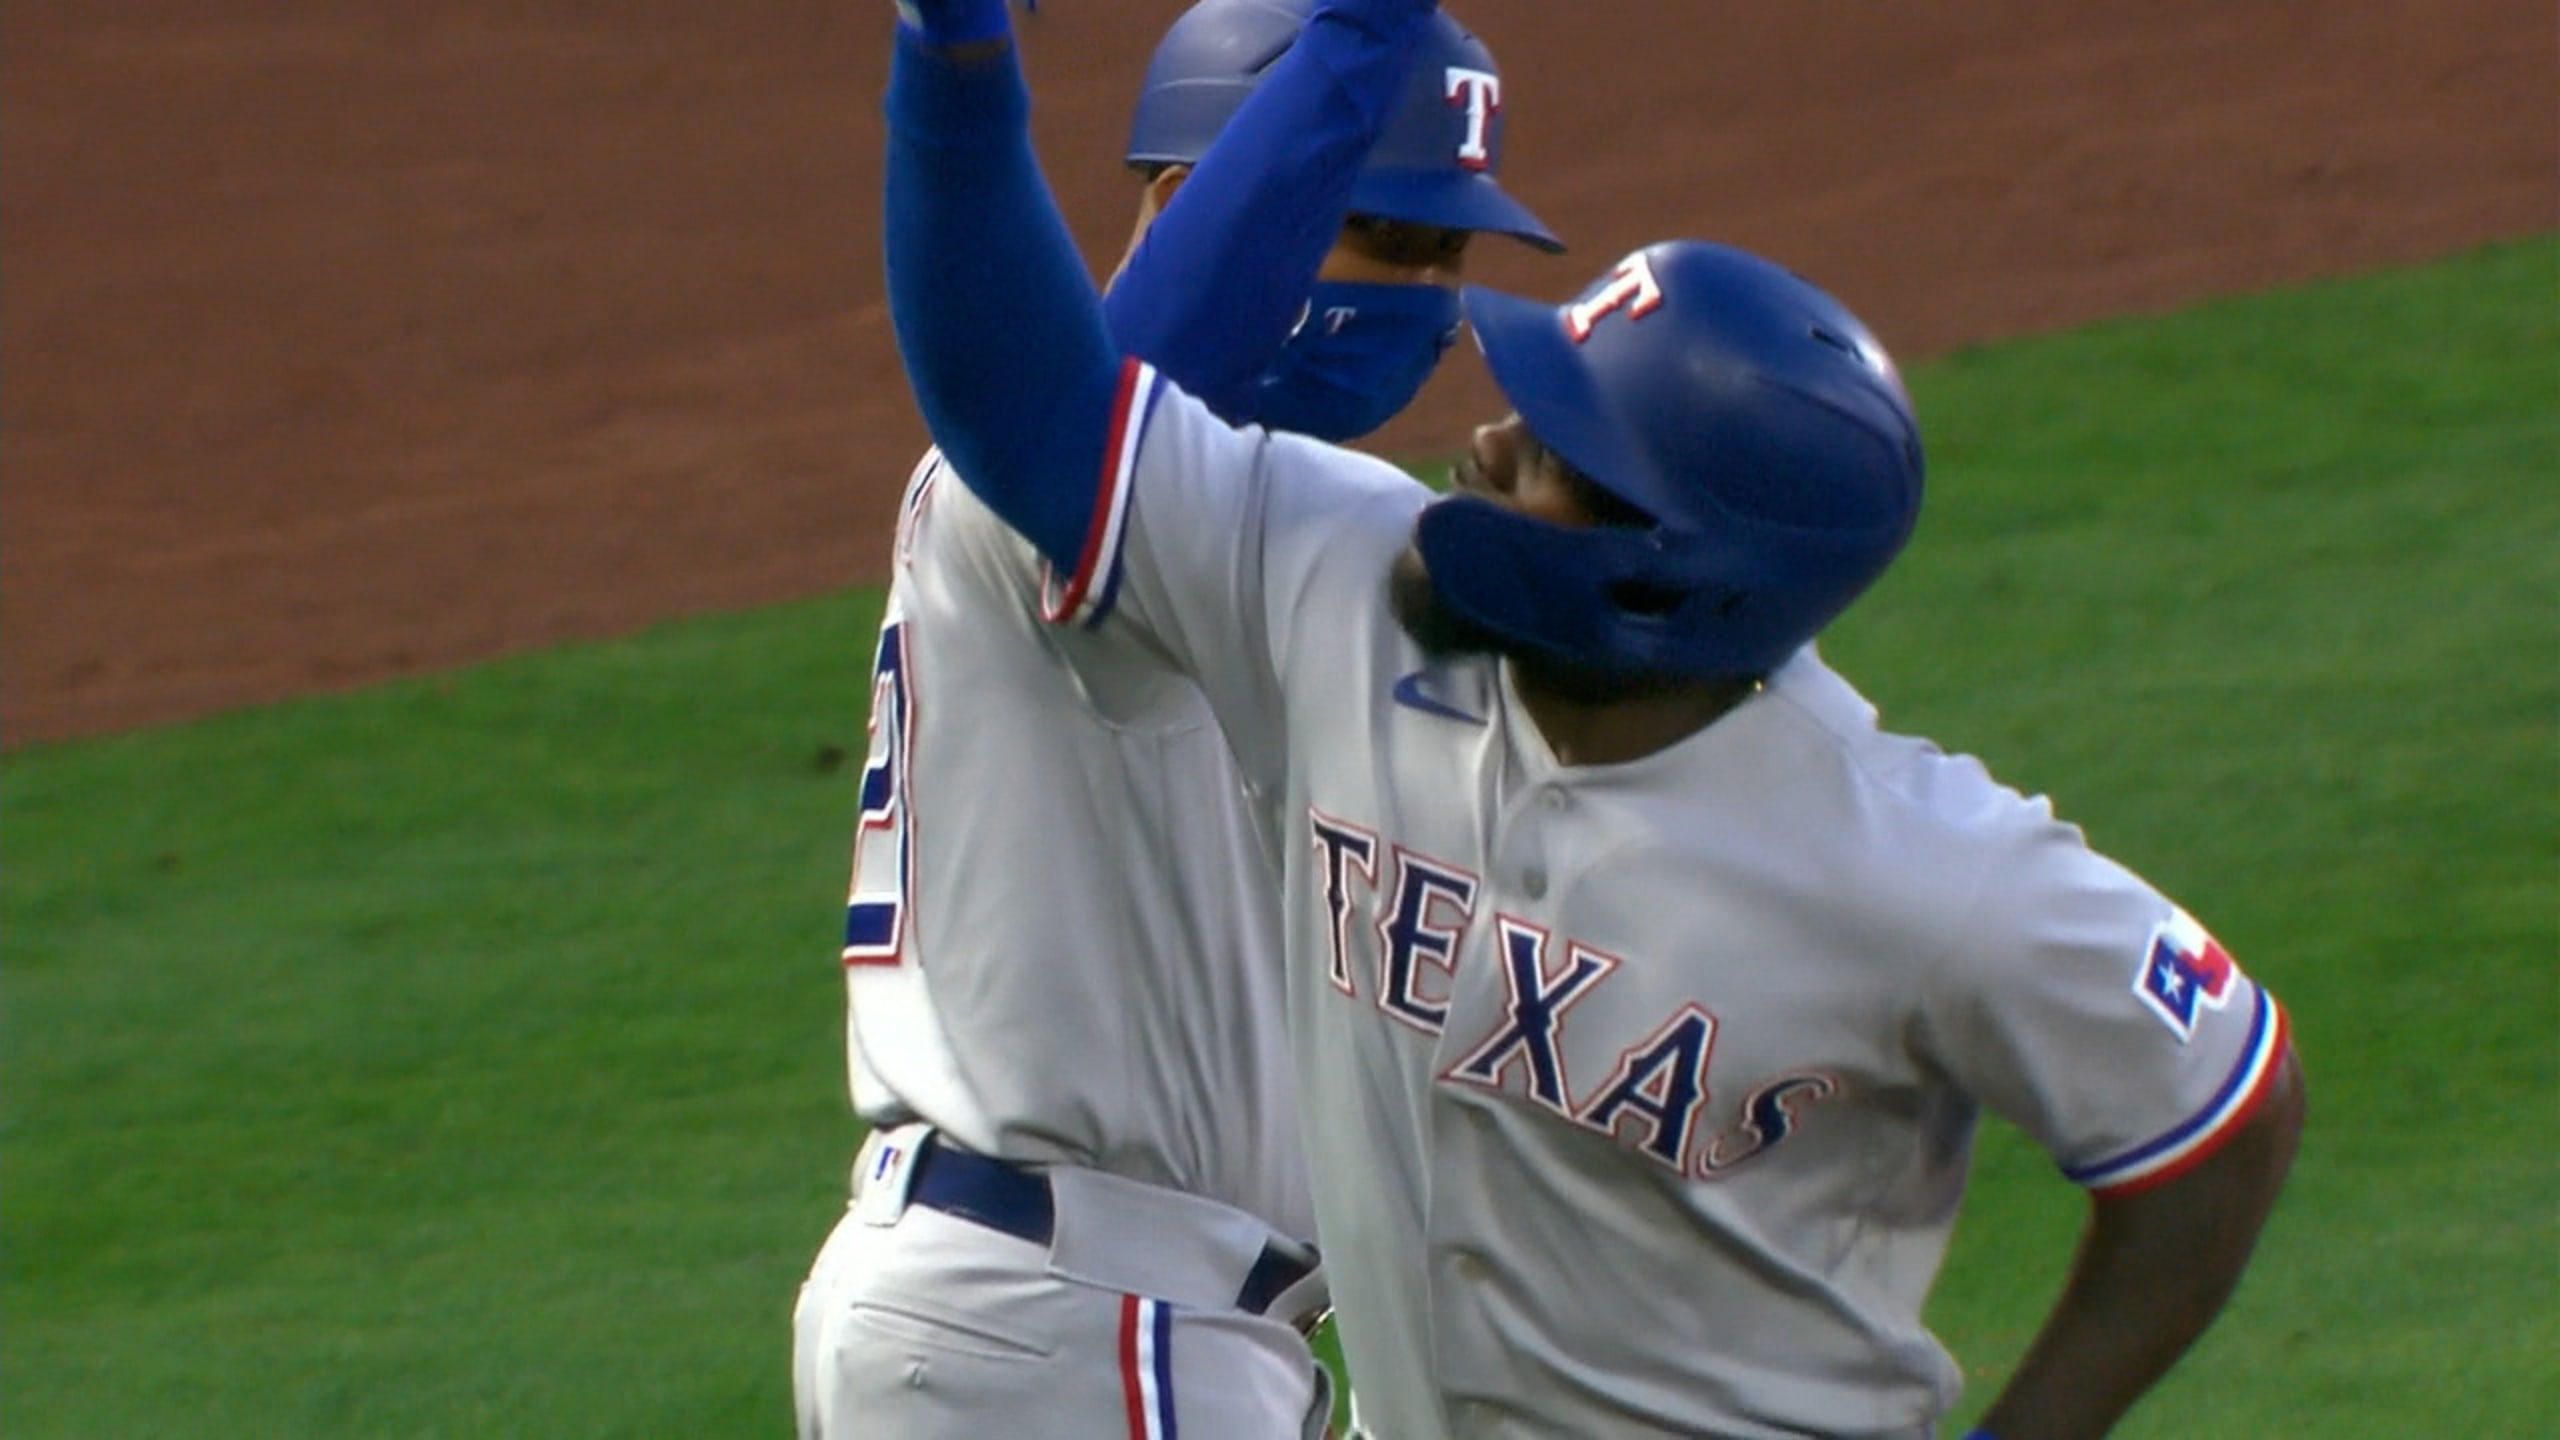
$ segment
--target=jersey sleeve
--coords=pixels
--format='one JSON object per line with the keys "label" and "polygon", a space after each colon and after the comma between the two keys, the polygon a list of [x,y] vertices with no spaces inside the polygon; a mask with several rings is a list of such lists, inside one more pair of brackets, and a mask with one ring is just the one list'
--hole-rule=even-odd
{"label": "jersey sleeve", "polygon": [[1382,616],[1388,565],[1410,536],[1413,516],[1430,495],[1417,481],[1382,461],[1320,442],[1229,425],[1141,361],[1127,361],[1091,529],[1073,572],[1053,569],[1043,578],[1044,618],[1057,625],[1127,626],[1207,694],[1249,781],[1278,787],[1286,741],[1285,678],[1293,655]]}
{"label": "jersey sleeve", "polygon": [[1923,1002],[1931,1058],[1988,1107],[2024,1129],[2054,1155],[2067,1177],[2098,1194],[2126,1193],[2164,1182],[2202,1162],[2252,1114],[2270,1089],[2288,1040],[2284,1012],[2201,924],[2124,867],[2090,849],[2080,833],[2034,801],[2011,841],[1992,856],[1983,891]]}
{"label": "jersey sleeve", "polygon": [[[1047,711],[1069,697],[1101,722],[1126,731],[1189,722],[1181,696],[1191,685],[1157,652],[1117,627],[1066,628],[1044,623],[1046,564],[1034,546],[986,506],[939,451],[931,451],[917,468],[902,502],[897,530],[892,608],[913,634],[912,646],[935,657],[937,672],[969,675],[961,687],[978,702]],[[1074,677],[1071,688],[1062,691],[1044,678],[1060,666]]]}

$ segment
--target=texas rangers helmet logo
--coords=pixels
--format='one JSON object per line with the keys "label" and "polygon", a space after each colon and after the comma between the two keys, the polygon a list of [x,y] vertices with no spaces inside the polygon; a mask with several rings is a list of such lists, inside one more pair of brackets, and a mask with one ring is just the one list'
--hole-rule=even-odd
{"label": "texas rangers helmet logo", "polygon": [[1664,293],[1645,252],[1638,252],[1621,261],[1607,280],[1594,287],[1584,298],[1562,307],[1560,314],[1567,336],[1576,344],[1587,342],[1602,317],[1621,308],[1629,320],[1639,319],[1660,307]]}
{"label": "texas rangers helmet logo", "polygon": [[1456,153],[1460,165],[1467,170],[1484,170],[1492,166],[1491,125],[1501,106],[1500,78],[1491,72],[1450,65],[1444,72],[1444,100],[1454,106],[1463,106],[1466,113],[1465,131]]}
{"label": "texas rangers helmet logo", "polygon": [[2176,910],[2154,930],[2132,991],[2185,1042],[2192,1037],[2201,1010],[2224,1008],[2239,972],[2230,956],[2197,921],[2182,910]]}

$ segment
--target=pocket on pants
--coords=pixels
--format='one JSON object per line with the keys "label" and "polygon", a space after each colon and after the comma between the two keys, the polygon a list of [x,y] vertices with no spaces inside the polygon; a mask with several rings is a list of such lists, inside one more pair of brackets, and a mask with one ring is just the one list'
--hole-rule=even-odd
{"label": "pocket on pants", "polygon": [[868,1299],[851,1303],[845,1314],[850,1323],[875,1334],[913,1345],[990,1360],[1045,1361],[1054,1354],[1054,1348],[1037,1337],[1009,1330],[984,1317],[931,1310],[909,1304],[890,1304]]}

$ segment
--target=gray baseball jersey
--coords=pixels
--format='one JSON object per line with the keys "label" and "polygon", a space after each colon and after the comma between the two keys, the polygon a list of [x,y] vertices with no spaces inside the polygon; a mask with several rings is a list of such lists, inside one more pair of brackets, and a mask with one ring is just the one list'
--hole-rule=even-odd
{"label": "gray baseball jersey", "polygon": [[1295,1238],[1314,1233],[1281,1025],[1278,878],[1202,695],[1123,634],[1045,622],[1040,559],[929,455],[912,478],[900,512],[893,579],[875,661],[872,721],[845,934],[852,1092],[858,1112],[875,1125],[925,1119],[971,1150],[1020,1162],[1076,1164],[1222,1201]]}
{"label": "gray baseball jersey", "polygon": [[1429,664],[1390,616],[1384,579],[1428,493],[1391,467],[1295,438],[1234,431],[1134,362],[1133,393],[1084,567],[1063,586],[1076,617],[1134,632],[1203,685],[1283,844],[1290,1013],[1324,1244],[1363,1418],[1390,1440],[1450,1435],[1925,1435],[1958,1390],[1958,1372],[1918,1319],[1957,1209],[1979,1107],[2013,1120],[2092,1189],[2151,1184],[2195,1162],[2235,1129],[2278,1069],[2282,1015],[2192,920],[2034,800],[2000,785],[1975,761],[1879,730],[1873,709],[1808,649],[1714,725],[1650,757],[1606,767],[1559,765],[1489,659]]}

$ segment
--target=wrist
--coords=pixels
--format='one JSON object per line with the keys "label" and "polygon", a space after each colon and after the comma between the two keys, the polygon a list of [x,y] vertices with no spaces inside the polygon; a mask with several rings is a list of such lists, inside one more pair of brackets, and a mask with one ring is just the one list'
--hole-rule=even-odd
{"label": "wrist", "polygon": [[1013,48],[1000,44],[985,58],[974,60],[901,23],[895,37],[893,62],[883,108],[893,137],[949,153],[1025,142],[1030,102]]}
{"label": "wrist", "polygon": [[949,47],[1003,39],[1010,35],[1008,0],[895,0],[899,26],[919,36],[932,46]]}
{"label": "wrist", "polygon": [[1326,0],[1307,17],[1304,28],[1309,31],[1336,24],[1357,31],[1375,43],[1391,43],[1429,23],[1438,9],[1438,0],[1428,0],[1418,4],[1413,0]]}

